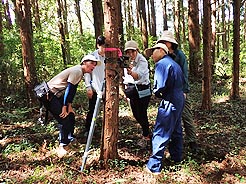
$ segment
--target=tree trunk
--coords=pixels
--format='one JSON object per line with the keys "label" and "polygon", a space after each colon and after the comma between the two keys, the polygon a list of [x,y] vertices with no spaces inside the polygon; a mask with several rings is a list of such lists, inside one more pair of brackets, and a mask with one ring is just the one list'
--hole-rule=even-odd
{"label": "tree trunk", "polygon": [[168,30],[167,19],[167,11],[166,4],[166,0],[162,0],[161,3],[162,1],[163,13],[163,30]]}
{"label": "tree trunk", "polygon": [[61,20],[63,20],[62,13],[63,11],[62,10],[63,6],[62,8],[62,3],[61,1],[63,0],[57,0],[57,5],[58,21],[58,25],[61,38],[61,43],[62,55],[63,59],[64,67],[66,67],[68,63],[67,58],[66,44],[65,29],[64,22]]}
{"label": "tree trunk", "polygon": [[230,98],[234,100],[240,98],[239,91],[239,64],[240,46],[240,8],[241,0],[234,0],[233,7],[233,13],[234,17],[233,18],[234,22],[233,27],[233,57],[232,80],[232,85],[230,94]]}
{"label": "tree trunk", "polygon": [[212,0],[211,2],[212,4],[211,3],[212,15],[211,19],[212,23],[211,21],[212,29],[212,33],[211,48],[212,54],[211,52],[212,58],[212,67],[211,65],[212,76],[214,73],[215,68],[214,70],[215,58],[215,52],[216,54],[215,50],[216,34],[216,0]]}
{"label": "tree trunk", "polygon": [[180,4],[181,8],[180,6],[181,12],[182,26],[183,40],[182,38],[183,42],[182,40],[182,45],[186,45],[187,40],[186,37],[186,22],[187,18],[184,12],[185,12],[183,2],[183,0],[181,0]]}
{"label": "tree trunk", "polygon": [[180,43],[180,33],[179,35],[180,31],[179,32],[180,28],[180,9],[179,0],[175,0],[174,3],[174,22],[175,36],[178,43]]}
{"label": "tree trunk", "polygon": [[222,0],[221,4],[222,4],[221,12],[222,14],[221,20],[222,18],[221,23],[221,30],[222,28],[221,32],[223,33],[222,36],[222,40],[223,50],[226,51],[227,51],[226,35],[226,31],[225,20],[225,4],[224,0]]}
{"label": "tree trunk", "polygon": [[189,32],[189,36],[188,34],[189,40],[189,58],[190,60],[189,65],[190,77],[191,75],[194,79],[198,79],[199,75],[198,72],[198,68],[200,57],[201,59],[200,52],[200,34],[199,21],[199,17],[198,0],[189,0],[188,26]]}
{"label": "tree trunk", "polygon": [[33,11],[32,10],[34,18],[34,23],[38,30],[41,30],[41,25],[39,11],[39,7],[38,0],[31,0],[32,9]]}
{"label": "tree trunk", "polygon": [[4,4],[0,3],[0,84],[1,82],[0,89],[1,93],[0,94],[0,106],[3,106],[3,98],[7,92],[6,93],[7,87],[7,77],[5,67],[5,63],[3,59],[4,54],[4,50],[3,35],[3,17],[2,19],[3,13],[3,5]]}
{"label": "tree trunk", "polygon": [[211,108],[211,9],[210,1],[208,0],[203,0],[203,11],[204,15],[203,30],[203,69],[204,73],[202,81],[202,109],[205,110],[210,110]]}
{"label": "tree trunk", "polygon": [[141,22],[142,39],[143,41],[143,49],[144,51],[147,47],[148,49],[148,34],[147,27],[146,12],[145,1],[143,0],[138,0],[139,7],[140,7],[139,11]]}
{"label": "tree trunk", "polygon": [[156,37],[157,36],[156,33],[156,15],[155,8],[155,4],[154,0],[150,0],[151,14],[151,36]]}
{"label": "tree trunk", "polygon": [[17,18],[20,29],[20,35],[22,46],[23,67],[24,71],[24,75],[25,83],[27,90],[27,95],[29,102],[29,106],[30,108],[33,104],[34,100],[35,99],[33,91],[34,86],[37,84],[37,78],[35,65],[34,54],[32,30],[31,19],[31,12],[30,1],[28,0],[17,0],[15,6],[16,6],[16,10]]}
{"label": "tree trunk", "polygon": [[12,24],[10,11],[9,8],[9,4],[8,0],[5,0],[4,8],[5,12],[4,10],[5,13],[4,13],[6,21],[6,27],[7,29],[11,29],[12,28]]}
{"label": "tree trunk", "polygon": [[92,0],[92,4],[93,12],[95,33],[95,38],[99,37],[98,36],[103,34],[103,26],[104,20],[103,11],[102,0]]}
{"label": "tree trunk", "polygon": [[83,29],[81,17],[80,8],[80,0],[75,0],[75,12],[78,18],[79,28],[81,36],[82,34],[83,36]]}
{"label": "tree trunk", "polygon": [[[244,24],[244,30],[243,28],[244,32],[243,37],[245,43],[246,39],[246,11],[244,11],[244,18],[243,23],[244,21],[243,26]],[[246,10],[246,0],[244,3],[244,10]]]}
{"label": "tree trunk", "polygon": [[[104,160],[105,167],[108,168],[107,163],[109,159],[114,159],[118,158],[117,144],[118,138],[118,132],[119,124],[118,120],[119,104],[119,73],[118,58],[118,54],[117,50],[115,51],[108,51],[105,53],[107,58],[106,63],[106,92],[105,115],[105,124],[103,125],[104,129],[102,138],[102,142],[100,158]],[[106,44],[106,48],[119,48],[119,23],[120,5],[121,7],[120,1],[116,0],[104,0],[105,20],[105,30]]]}

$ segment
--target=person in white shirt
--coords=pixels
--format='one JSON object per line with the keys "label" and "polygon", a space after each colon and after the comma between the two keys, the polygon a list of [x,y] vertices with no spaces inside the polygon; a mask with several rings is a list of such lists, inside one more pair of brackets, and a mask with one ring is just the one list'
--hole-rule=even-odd
{"label": "person in white shirt", "polygon": [[130,104],[132,111],[133,115],[142,128],[142,140],[141,142],[140,140],[138,145],[142,146],[146,146],[146,140],[150,142],[151,136],[151,134],[149,129],[149,125],[147,113],[148,105],[151,97],[150,84],[149,73],[148,62],[145,57],[141,54],[139,52],[138,45],[135,41],[131,40],[125,43],[125,47],[124,52],[125,50],[126,55],[130,57],[131,63],[129,67],[124,69],[124,73],[123,82],[126,86],[126,88],[130,88],[136,86],[138,90],[139,91],[149,89],[149,93],[146,94],[142,97],[139,96],[139,94],[132,96],[127,96],[127,94],[126,93],[126,97],[130,99]]}
{"label": "person in white shirt", "polygon": [[101,61],[101,65],[96,67],[91,74],[88,73],[84,75],[84,78],[87,91],[87,96],[89,100],[89,106],[87,116],[86,118],[85,131],[84,135],[87,136],[90,129],[90,127],[94,111],[97,98],[97,94],[101,91],[102,85],[105,78],[105,62],[104,64],[105,56],[105,40],[106,38],[104,36],[100,35],[97,39],[96,43],[98,49],[93,52],[92,55],[94,55],[97,59]]}

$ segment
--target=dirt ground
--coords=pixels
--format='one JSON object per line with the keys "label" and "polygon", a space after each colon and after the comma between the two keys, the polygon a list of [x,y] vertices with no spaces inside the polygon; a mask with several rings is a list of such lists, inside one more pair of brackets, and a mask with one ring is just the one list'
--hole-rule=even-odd
{"label": "dirt ground", "polygon": [[[149,142],[143,147],[138,145],[141,135],[141,129],[139,125],[132,116],[129,109],[125,103],[121,104],[119,116],[119,127],[118,150],[119,158],[115,160],[110,160],[105,168],[99,159],[100,151],[101,129],[101,117],[97,122],[92,142],[85,169],[82,173],[80,169],[86,143],[86,137],[83,136],[84,128],[85,114],[81,114],[76,116],[77,123],[75,132],[78,140],[67,148],[68,152],[64,157],[59,158],[56,153],[58,132],[56,128],[56,123],[52,118],[48,125],[42,126],[36,123],[36,114],[26,122],[14,117],[1,117],[0,130],[0,183],[104,183],[110,184],[117,183],[132,183],[136,184],[169,183],[246,183],[246,120],[245,116],[246,108],[246,100],[236,101],[221,100],[217,103],[214,103],[211,111],[201,111],[199,105],[200,103],[194,93],[192,96],[192,111],[194,115],[194,122],[197,127],[197,132],[199,148],[196,153],[192,153],[184,138],[184,142],[183,161],[179,164],[175,164],[170,160],[166,151],[163,163],[163,169],[161,174],[157,176],[153,175],[145,171],[145,165],[151,154],[151,143]],[[149,110],[149,119],[152,129],[155,122],[157,107],[156,101],[152,100]],[[12,114],[16,113],[11,111]]]}

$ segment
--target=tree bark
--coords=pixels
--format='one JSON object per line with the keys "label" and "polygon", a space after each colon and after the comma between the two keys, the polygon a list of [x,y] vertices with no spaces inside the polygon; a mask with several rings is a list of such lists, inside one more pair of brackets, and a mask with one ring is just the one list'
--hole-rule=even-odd
{"label": "tree bark", "polygon": [[230,99],[236,100],[234,99],[240,99],[239,90],[239,65],[240,45],[240,8],[241,0],[234,0],[233,3],[233,13],[234,17],[233,18],[234,22],[233,27],[233,57],[232,80],[232,85],[230,95]]}
{"label": "tree bark", "polygon": [[102,0],[92,0],[92,4],[93,12],[95,33],[95,38],[99,37],[98,36],[103,34],[103,26],[104,20],[103,11]]}
{"label": "tree bark", "polygon": [[175,0],[174,3],[174,22],[175,36],[178,43],[180,43],[180,7],[179,0]]}
{"label": "tree bark", "polygon": [[151,34],[150,35],[154,37],[158,36],[156,34],[156,17],[155,4],[154,0],[150,0],[151,14]]}
{"label": "tree bark", "polygon": [[203,11],[204,15],[203,30],[203,70],[204,72],[202,82],[202,109],[205,110],[210,110],[211,108],[211,9],[210,0],[203,0]]}
{"label": "tree bark", "polygon": [[83,29],[81,17],[80,8],[80,0],[75,0],[75,12],[78,18],[79,28],[81,36],[82,34],[83,36]]}
{"label": "tree bark", "polygon": [[212,64],[211,68],[212,74],[213,76],[215,69],[214,70],[215,58],[215,52],[216,54],[215,50],[216,36],[216,0],[213,0],[211,1],[212,5],[211,3],[212,15],[211,19],[212,23],[211,21],[212,29],[211,45],[212,57]]}
{"label": "tree bark", "polygon": [[167,13],[166,4],[166,0],[162,0],[161,3],[162,1],[163,15],[163,30],[168,30],[167,19]]}
{"label": "tree bark", "polygon": [[30,1],[28,0],[17,0],[15,3],[17,18],[20,29],[20,35],[22,46],[23,67],[24,71],[24,75],[25,83],[27,90],[27,98],[29,101],[29,106],[30,108],[33,104],[34,100],[35,99],[33,91],[34,86],[37,84],[37,78],[35,64],[34,56],[33,39],[32,31],[31,16],[31,10]]}
{"label": "tree bark", "polygon": [[139,11],[141,22],[142,39],[143,43],[143,49],[144,51],[147,47],[148,49],[148,34],[147,27],[146,12],[145,1],[143,0],[138,0],[139,7],[140,7]]}
{"label": "tree bark", "polygon": [[[104,129],[102,138],[102,142],[100,158],[104,160],[104,164],[107,169],[107,164],[109,159],[114,159],[118,158],[117,144],[118,138],[118,132],[119,124],[118,120],[119,104],[119,73],[118,58],[118,54],[117,50],[115,51],[107,51],[106,54],[106,92],[105,115],[105,124],[103,125]],[[120,1],[116,0],[105,0],[104,4],[105,16],[105,30],[106,44],[106,48],[119,48],[119,23],[120,5],[121,7]]]}
{"label": "tree bark", "polygon": [[188,26],[189,32],[189,36],[188,34],[189,40],[189,60],[190,58],[189,66],[190,76],[195,79],[195,80],[199,78],[198,69],[199,61],[201,57],[200,54],[200,34],[199,21],[199,17],[198,0],[189,0]]}

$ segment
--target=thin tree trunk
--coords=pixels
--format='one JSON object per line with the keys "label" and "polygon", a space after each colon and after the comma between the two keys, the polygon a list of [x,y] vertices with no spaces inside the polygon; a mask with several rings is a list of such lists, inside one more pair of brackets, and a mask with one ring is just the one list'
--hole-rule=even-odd
{"label": "thin tree trunk", "polygon": [[166,0],[162,0],[161,3],[162,1],[163,13],[163,30],[168,30],[167,19],[167,13],[166,4]]}
{"label": "thin tree trunk", "polygon": [[66,41],[64,24],[62,20],[63,20],[62,17],[62,4],[61,0],[57,0],[57,5],[58,21],[58,25],[61,38],[61,43],[62,55],[64,66],[66,67],[68,63],[67,59],[66,55],[67,57],[66,48],[66,43],[65,43]]}
{"label": "thin tree trunk", "polygon": [[78,18],[79,28],[81,36],[82,34],[83,36],[83,29],[81,16],[80,9],[80,0],[75,0],[75,12]]}
{"label": "thin tree trunk", "polygon": [[181,31],[179,31],[180,25],[180,9],[179,0],[175,0],[174,3],[174,22],[175,36],[178,43],[180,43],[180,36],[179,32]]}
{"label": "thin tree trunk", "polygon": [[201,59],[200,52],[200,36],[199,17],[198,4],[198,0],[189,0],[189,15],[188,21],[189,35],[189,60],[190,58],[189,66],[190,76],[193,76],[194,79],[198,79],[199,75],[198,72],[198,68],[200,57]]}
{"label": "thin tree trunk", "polygon": [[27,90],[27,95],[29,102],[29,106],[30,108],[33,104],[35,98],[34,96],[33,89],[35,85],[36,83],[37,85],[37,77],[36,73],[34,56],[33,39],[32,33],[31,16],[31,12],[30,1],[28,0],[17,0],[15,5],[16,7],[16,11],[18,23],[20,27],[20,35],[22,46],[23,67],[24,71],[24,75],[25,83]]}
{"label": "thin tree trunk", "polygon": [[[106,61],[106,92],[105,115],[105,119],[104,130],[102,139],[103,139],[102,144],[100,158],[104,160],[105,167],[108,168],[107,164],[109,159],[116,159],[118,156],[117,146],[118,136],[119,121],[118,117],[119,107],[119,76],[118,72],[119,68],[118,63],[118,51],[106,51],[106,58],[111,58]],[[106,47],[113,48],[119,48],[119,23],[120,5],[121,7],[120,1],[116,0],[104,0],[105,20],[105,27]]]}
{"label": "thin tree trunk", "polygon": [[3,106],[3,98],[7,92],[6,89],[7,91],[7,76],[6,72],[5,67],[6,66],[4,61],[3,59],[4,53],[3,32],[3,14],[4,10],[3,5],[4,4],[0,3],[0,84],[1,82],[0,89],[0,106]]}
{"label": "thin tree trunk", "polygon": [[94,19],[95,36],[97,38],[98,36],[103,34],[103,26],[104,20],[103,11],[102,0],[92,0],[93,15]]}
{"label": "thin tree trunk", "polygon": [[140,7],[139,12],[140,10],[141,26],[142,35],[143,45],[143,50],[145,50],[148,46],[148,34],[147,27],[146,12],[145,1],[143,0],[138,0],[139,6]]}
{"label": "thin tree trunk", "polygon": [[211,108],[211,51],[211,9],[210,1],[208,0],[203,0],[203,11],[204,15],[203,30],[203,69],[204,73],[202,81],[202,106],[201,106],[203,110],[210,110]]}
{"label": "thin tree trunk", "polygon": [[211,1],[212,5],[211,3],[212,15],[211,19],[212,23],[211,21],[212,29],[212,36],[211,45],[212,55],[211,53],[212,57],[212,64],[211,68],[212,72],[212,76],[214,74],[214,70],[215,58],[215,51],[216,35],[216,0],[213,0]]}
{"label": "thin tree trunk", "polygon": [[185,12],[183,2],[183,0],[181,0],[180,5],[182,7],[180,7],[182,15],[181,14],[182,24],[181,28],[182,27],[183,38],[182,41],[183,39],[183,44],[181,45],[185,45],[187,41],[186,36],[186,21],[184,21],[188,19],[187,18],[184,12]]}
{"label": "thin tree trunk", "polygon": [[150,0],[151,14],[151,35],[154,37],[158,36],[156,34],[156,17],[155,4],[154,0]]}
{"label": "thin tree trunk", "polygon": [[234,17],[233,18],[234,22],[233,27],[233,63],[232,74],[233,72],[232,79],[232,85],[230,94],[230,98],[234,100],[236,99],[240,99],[239,90],[239,65],[240,45],[240,8],[241,0],[234,0],[233,7],[233,13]]}
{"label": "thin tree trunk", "polygon": [[9,4],[8,0],[5,0],[4,9],[6,10],[4,12],[6,13],[4,13],[6,21],[6,27],[7,29],[11,29],[12,27],[12,23],[11,16],[9,8]]}

